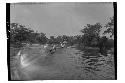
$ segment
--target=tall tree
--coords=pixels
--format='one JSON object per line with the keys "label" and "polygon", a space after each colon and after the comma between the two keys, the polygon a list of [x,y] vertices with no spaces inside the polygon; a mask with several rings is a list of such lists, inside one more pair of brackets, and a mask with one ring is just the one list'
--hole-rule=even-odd
{"label": "tall tree", "polygon": [[95,40],[97,43],[100,37],[100,33],[102,26],[100,23],[97,23],[93,25],[89,24],[87,24],[87,25],[83,27],[85,28],[80,31],[83,33],[84,37],[84,41],[85,45],[91,45],[93,40]]}

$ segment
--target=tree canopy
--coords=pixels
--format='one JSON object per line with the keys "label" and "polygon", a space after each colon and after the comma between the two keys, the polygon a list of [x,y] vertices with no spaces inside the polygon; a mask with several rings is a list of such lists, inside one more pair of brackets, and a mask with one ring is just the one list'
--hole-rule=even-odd
{"label": "tree canopy", "polygon": [[114,17],[112,17],[110,18],[110,22],[109,22],[104,26],[108,29],[104,31],[104,34],[111,33],[110,37],[114,36]]}
{"label": "tree canopy", "polygon": [[[66,41],[68,45],[73,45],[75,44],[87,46],[99,46],[101,41],[101,43],[105,43],[104,42],[103,40],[105,36],[100,36],[100,31],[101,33],[102,28],[106,27],[107,28],[104,32],[104,34],[111,33],[111,36],[115,35],[114,34],[114,18],[112,18],[114,17],[110,18],[110,22],[106,22],[108,23],[104,25],[106,26],[102,26],[101,23],[89,24],[88,24],[81,29],[80,32],[84,34],[80,35],[70,36],[64,35],[60,35],[56,37],[54,36],[50,36],[50,38],[47,38],[45,33],[41,32],[39,32],[35,31],[30,28],[25,27],[25,26],[18,23],[11,23],[10,26],[10,43],[32,43],[47,44],[45,43],[54,44],[60,44],[60,42]],[[111,40],[109,41],[113,41],[115,40]],[[108,38],[107,42],[109,40]]]}
{"label": "tree canopy", "polygon": [[[82,32],[84,37],[84,41],[85,45],[92,45],[92,43],[95,42],[95,43],[98,42],[100,35],[100,33],[102,26],[100,23],[97,23],[93,25],[89,24],[87,24],[87,25],[83,27],[85,28],[80,31]],[[92,42],[92,41],[93,41],[93,42]]]}
{"label": "tree canopy", "polygon": [[33,30],[29,28],[27,28],[24,26],[20,24],[16,23],[11,23],[10,26],[10,42],[13,43],[18,43],[16,42],[21,43],[43,43],[44,44],[47,40],[47,38],[44,33],[41,32],[41,33],[36,32]]}

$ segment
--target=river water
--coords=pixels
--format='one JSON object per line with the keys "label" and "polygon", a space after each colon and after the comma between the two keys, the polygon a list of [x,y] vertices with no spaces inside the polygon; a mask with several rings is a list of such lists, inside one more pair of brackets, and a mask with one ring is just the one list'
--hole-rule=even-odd
{"label": "river water", "polygon": [[[38,47],[27,47],[20,51],[21,52],[20,54],[21,56],[19,60],[20,63],[15,71],[17,71],[18,76],[17,80],[111,80],[115,78],[114,69],[115,68],[110,65],[107,65],[106,61],[107,57],[101,56],[103,57],[96,58],[95,62],[92,62],[92,59],[87,59],[83,58],[84,54],[85,53],[80,51],[75,48],[63,48],[57,49],[55,53],[53,54],[47,55],[49,54],[45,53],[45,49],[41,46],[36,46]],[[90,64],[91,62],[91,66]]]}

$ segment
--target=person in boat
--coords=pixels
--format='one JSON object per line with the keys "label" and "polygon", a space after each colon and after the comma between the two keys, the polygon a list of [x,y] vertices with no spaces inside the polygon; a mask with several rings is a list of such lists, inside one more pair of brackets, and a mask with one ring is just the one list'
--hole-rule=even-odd
{"label": "person in boat", "polygon": [[50,49],[50,53],[52,54],[55,53],[56,49],[56,45],[54,44],[53,44]]}
{"label": "person in boat", "polygon": [[64,48],[66,46],[67,42],[65,41],[61,43],[61,47]]}
{"label": "person in boat", "polygon": [[56,50],[56,45],[45,44],[47,45],[44,46],[45,52],[45,53],[49,54],[53,54]]}

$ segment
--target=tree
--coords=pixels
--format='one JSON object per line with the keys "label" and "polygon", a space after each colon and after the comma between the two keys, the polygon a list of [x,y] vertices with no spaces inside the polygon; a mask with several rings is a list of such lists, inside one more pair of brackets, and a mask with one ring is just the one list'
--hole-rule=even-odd
{"label": "tree", "polygon": [[91,46],[92,45],[92,41],[95,40],[96,40],[97,43],[100,37],[100,33],[102,26],[100,23],[97,23],[93,25],[89,24],[88,23],[85,27],[84,25],[85,28],[80,31],[83,33],[84,37],[84,44],[88,46]]}
{"label": "tree", "polygon": [[56,39],[58,44],[61,42],[63,42],[62,36],[57,36],[57,38]]}
{"label": "tree", "polygon": [[50,44],[52,44],[56,42],[53,40],[55,40],[54,36],[50,36],[49,40],[47,42]]}
{"label": "tree", "polygon": [[40,44],[45,44],[46,43],[48,39],[47,40],[46,34],[45,34],[41,32],[42,33],[38,33],[40,34],[36,37],[36,39]]}
{"label": "tree", "polygon": [[36,32],[33,30],[29,28],[27,28],[24,26],[20,24],[16,23],[11,23],[10,26],[10,42],[13,43],[17,43],[17,42],[21,44],[22,43],[36,43],[45,44],[47,42],[47,38],[44,33],[40,32],[42,33],[38,33],[36,30]]}
{"label": "tree", "polygon": [[100,53],[102,53],[103,55],[103,53],[106,49],[106,45],[108,38],[106,36],[102,36],[104,37],[101,37],[99,41],[98,46],[100,49]]}
{"label": "tree", "polygon": [[63,41],[68,41],[68,36],[64,35],[62,37]]}
{"label": "tree", "polygon": [[114,17],[110,17],[110,22],[109,22],[104,26],[107,28],[104,32],[104,34],[111,33],[110,37],[113,37],[114,35]]}
{"label": "tree", "polygon": [[10,42],[20,42],[20,43],[24,41],[28,41],[29,40],[31,35],[34,31],[29,28],[24,28],[26,27],[22,25],[17,23],[11,23],[10,26]]}

